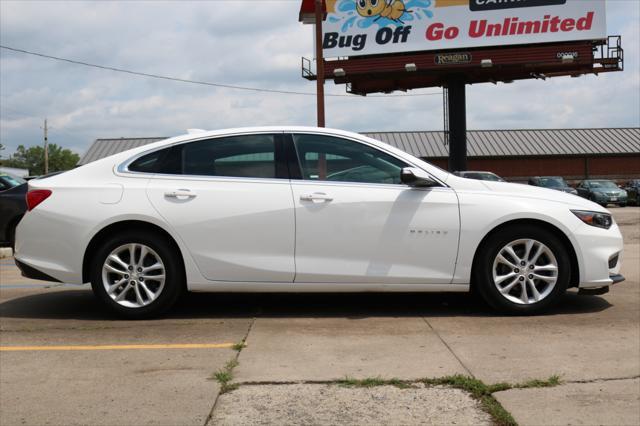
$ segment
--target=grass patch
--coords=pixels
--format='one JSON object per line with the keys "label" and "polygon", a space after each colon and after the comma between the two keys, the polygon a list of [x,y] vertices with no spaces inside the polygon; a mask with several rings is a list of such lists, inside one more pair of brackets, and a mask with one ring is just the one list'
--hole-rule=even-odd
{"label": "grass patch", "polygon": [[388,385],[397,387],[403,389],[413,387],[411,384],[396,378],[388,379],[384,379],[380,377],[376,377],[361,379],[355,379],[350,377],[346,377],[343,379],[338,381],[337,384],[341,386],[348,387],[354,387],[369,388]]}
{"label": "grass patch", "polygon": [[474,398],[480,402],[482,409],[492,417],[496,425],[501,426],[516,426],[517,424],[513,418],[492,395],[495,389],[505,390],[511,387],[505,383],[492,386],[488,386],[479,380],[468,376],[457,375],[434,379],[424,379],[420,381],[426,385],[435,386],[439,385],[452,387],[466,391]]}
{"label": "grass patch", "polygon": [[434,379],[426,379],[420,380],[421,383],[432,386],[442,385],[465,390],[481,403],[482,409],[491,415],[495,423],[500,426],[515,426],[517,424],[509,412],[505,410],[497,400],[493,397],[492,393],[513,389],[553,387],[561,384],[560,377],[556,375],[552,376],[545,380],[541,380],[537,379],[517,384],[501,383],[490,385],[486,385],[482,381],[468,376],[458,375]]}
{"label": "grass patch", "polygon": [[232,346],[232,349],[239,352],[244,348],[246,347],[246,345],[243,340],[242,342],[237,343]]}
{"label": "grass patch", "polygon": [[232,384],[231,382],[233,379],[233,369],[239,365],[238,361],[235,359],[226,363],[224,367],[213,374],[213,378],[218,381],[221,387],[220,392],[222,394],[229,392],[238,388],[238,384]]}
{"label": "grass patch", "polygon": [[561,383],[560,377],[558,375],[554,375],[545,380],[539,380],[537,379],[528,381],[514,386],[514,388],[524,389],[527,388],[535,388],[554,387],[560,385]]}

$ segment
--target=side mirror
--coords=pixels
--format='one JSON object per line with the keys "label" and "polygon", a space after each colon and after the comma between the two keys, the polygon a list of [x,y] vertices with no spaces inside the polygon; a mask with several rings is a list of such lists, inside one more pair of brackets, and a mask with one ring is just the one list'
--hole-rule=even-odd
{"label": "side mirror", "polygon": [[439,186],[439,184],[426,172],[421,169],[412,167],[406,167],[401,170],[401,182],[409,186],[414,187],[430,187]]}

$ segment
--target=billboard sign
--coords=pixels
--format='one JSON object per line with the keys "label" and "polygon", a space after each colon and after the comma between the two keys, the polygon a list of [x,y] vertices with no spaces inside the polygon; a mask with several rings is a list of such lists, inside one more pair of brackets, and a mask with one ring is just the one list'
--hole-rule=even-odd
{"label": "billboard sign", "polygon": [[605,0],[326,0],[327,18],[323,25],[323,51],[326,58],[417,51],[438,50],[569,41],[602,39],[606,37]]}

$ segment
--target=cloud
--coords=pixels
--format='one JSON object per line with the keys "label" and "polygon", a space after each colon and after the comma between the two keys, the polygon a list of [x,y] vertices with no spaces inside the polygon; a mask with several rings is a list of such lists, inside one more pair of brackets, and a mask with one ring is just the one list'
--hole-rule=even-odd
{"label": "cloud", "polygon": [[[312,57],[312,28],[297,23],[299,1],[141,1],[103,2],[11,1],[0,1],[0,36],[2,44],[74,59],[146,72],[230,84],[313,92],[316,85],[300,77],[300,56]],[[315,97],[237,91],[151,79],[58,62],[1,50],[0,55],[0,139],[10,154],[18,144],[40,144],[42,120],[47,117],[52,128],[49,140],[82,153],[96,137],[168,136],[182,133],[188,128],[219,128],[250,125],[286,124],[315,125]],[[523,81],[508,85],[475,85],[468,88],[468,125],[469,129],[634,126],[640,126],[640,69],[637,53],[640,49],[640,1],[608,1],[609,34],[622,33],[626,56],[625,72],[545,81]],[[327,99],[327,126],[358,131],[377,131],[442,129],[442,96]],[[344,87],[326,83],[328,93],[344,93]]]}

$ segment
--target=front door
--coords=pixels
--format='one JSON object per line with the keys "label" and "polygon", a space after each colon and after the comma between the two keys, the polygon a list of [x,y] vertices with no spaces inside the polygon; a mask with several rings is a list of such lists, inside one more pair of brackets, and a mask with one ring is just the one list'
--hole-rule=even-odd
{"label": "front door", "polygon": [[455,268],[460,223],[457,196],[451,188],[443,187],[416,189],[400,183],[400,170],[408,164],[390,154],[360,142],[331,136],[311,134],[295,134],[293,140],[300,166],[302,179],[292,181],[296,220],[296,283],[446,284],[451,282]]}

